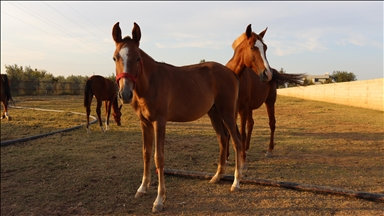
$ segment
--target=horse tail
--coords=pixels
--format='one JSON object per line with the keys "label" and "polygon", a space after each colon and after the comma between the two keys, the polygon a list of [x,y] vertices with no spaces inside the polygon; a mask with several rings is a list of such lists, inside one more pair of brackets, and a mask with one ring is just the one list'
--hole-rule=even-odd
{"label": "horse tail", "polygon": [[88,79],[85,86],[84,95],[84,107],[87,107],[90,100],[91,99],[92,99],[93,94],[91,85],[92,81],[91,79]]}
{"label": "horse tail", "polygon": [[2,75],[2,76],[4,88],[5,94],[6,96],[6,100],[7,102],[10,101],[14,104],[13,105],[15,104],[11,95],[10,84],[10,82],[7,75],[5,74]]}
{"label": "horse tail", "polygon": [[276,69],[272,68],[271,67],[273,74],[273,78],[271,79],[279,85],[283,85],[287,83],[294,84],[296,84],[302,86],[304,85],[303,80],[304,77],[305,79],[305,74],[289,74],[279,73]]}

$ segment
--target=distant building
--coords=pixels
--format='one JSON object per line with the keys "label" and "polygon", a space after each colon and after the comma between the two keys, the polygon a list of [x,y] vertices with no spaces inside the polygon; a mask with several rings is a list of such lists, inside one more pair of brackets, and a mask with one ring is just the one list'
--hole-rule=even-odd
{"label": "distant building", "polygon": [[304,78],[305,80],[305,78],[309,80],[313,80],[311,81],[315,84],[321,84],[323,83],[330,78],[329,73],[327,72],[323,75],[305,75]]}

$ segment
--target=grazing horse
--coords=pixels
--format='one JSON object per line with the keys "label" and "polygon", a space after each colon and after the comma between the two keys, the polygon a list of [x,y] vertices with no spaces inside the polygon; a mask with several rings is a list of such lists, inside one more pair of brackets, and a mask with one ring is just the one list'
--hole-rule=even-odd
{"label": "grazing horse", "polygon": [[141,184],[136,193],[135,197],[139,197],[147,193],[151,179],[150,168],[153,140],[155,145],[154,158],[158,175],[158,193],[152,209],[153,213],[162,211],[166,193],[164,174],[164,145],[167,121],[180,122],[187,122],[196,120],[208,113],[210,119],[220,145],[220,153],[217,171],[210,181],[212,183],[218,182],[222,177],[225,171],[227,142],[231,135],[235,154],[235,163],[234,180],[230,191],[239,191],[243,165],[240,135],[236,123],[236,106],[238,95],[238,80],[233,72],[223,65],[215,62],[209,62],[179,67],[164,63],[157,62],[151,57],[139,48],[141,33],[140,27],[135,23],[132,32],[132,38],[128,36],[123,39],[121,30],[118,21],[113,27],[112,34],[116,47],[113,58],[116,66],[116,81],[119,87],[119,98],[125,104],[130,103],[140,120],[142,129],[144,170]]}
{"label": "grazing horse", "polygon": [[5,74],[1,74],[1,102],[2,102],[4,107],[1,119],[6,118],[7,120],[11,120],[11,116],[9,116],[8,111],[8,105],[10,100],[14,105],[14,102],[11,95],[10,88],[10,82],[7,75]]}
{"label": "grazing horse", "polygon": [[[122,105],[118,108],[117,89],[116,84],[112,81],[103,77],[98,75],[94,75],[89,78],[86,83],[84,93],[84,107],[86,107],[87,123],[86,127],[89,134],[90,131],[89,124],[89,116],[91,111],[90,106],[94,95],[96,97],[97,103],[96,111],[98,118],[99,124],[102,131],[104,132],[109,129],[109,119],[111,111],[111,106],[113,109],[113,114],[114,119],[118,126],[121,126],[121,109]],[[101,114],[101,110],[102,101],[106,101],[105,102],[106,123],[105,121],[106,126],[105,131],[102,125]]]}
{"label": "grazing horse", "polygon": [[[281,74],[275,69],[270,67],[266,57],[267,45],[264,43],[263,38],[266,32],[267,28],[259,34],[252,32],[251,25],[248,25],[246,32],[241,35],[233,42],[232,47],[235,51],[235,55],[229,61],[226,66],[232,70],[238,75],[240,84],[238,103],[238,113],[240,116],[240,130],[244,153],[243,156],[246,156],[246,151],[249,150],[251,136],[254,124],[254,121],[252,115],[252,111],[258,108],[265,102],[269,119],[270,132],[270,141],[266,156],[271,156],[274,148],[274,136],[276,120],[275,117],[275,103],[277,95],[276,90],[278,85],[286,83],[292,83],[302,85],[303,74]],[[267,76],[263,71],[270,70],[272,73],[272,77]],[[246,131],[246,124],[247,126],[247,134]],[[260,56],[263,58],[256,58]]]}

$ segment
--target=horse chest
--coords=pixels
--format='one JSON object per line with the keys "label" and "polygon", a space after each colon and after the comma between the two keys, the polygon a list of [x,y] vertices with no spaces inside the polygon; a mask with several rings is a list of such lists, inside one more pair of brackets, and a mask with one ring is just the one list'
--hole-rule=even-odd
{"label": "horse chest", "polygon": [[146,101],[134,100],[131,105],[132,105],[132,107],[135,111],[137,116],[141,119],[149,120],[151,122],[158,120],[159,116],[160,116],[158,106],[158,104],[154,103],[147,103]]}

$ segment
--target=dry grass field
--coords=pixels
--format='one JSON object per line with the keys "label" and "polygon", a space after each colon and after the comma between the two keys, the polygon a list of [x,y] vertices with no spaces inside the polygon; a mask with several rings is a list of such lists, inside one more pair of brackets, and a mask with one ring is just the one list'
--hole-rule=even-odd
{"label": "dry grass field", "polygon": [[[112,117],[109,131],[103,134],[97,124],[91,125],[91,133],[87,133],[85,127],[79,129],[13,145],[1,147],[1,215],[149,215],[157,193],[157,180],[153,164],[152,185],[147,195],[142,198],[134,199],[134,194],[140,185],[142,176],[141,132],[138,119],[134,114],[130,105],[123,105],[122,127],[117,126]],[[332,187],[350,190],[384,194],[384,112],[279,96],[276,103],[276,128],[274,157],[264,157],[269,137],[268,119],[264,105],[259,109],[254,111],[255,124],[248,157],[248,170],[244,173],[247,178],[256,178]],[[231,182],[223,181],[217,184],[209,184],[207,180],[187,178],[166,175],[167,198],[163,211],[157,215],[363,215],[383,215],[384,203],[365,200],[346,196],[314,193],[250,184],[241,184],[241,191],[234,193],[230,192]],[[17,106],[62,110],[66,112],[58,113],[27,109],[10,109],[11,121],[1,120],[1,141],[35,135],[84,124],[86,120],[85,115],[77,115],[69,112],[85,112],[82,102],[82,96],[63,96],[59,97],[14,97]],[[215,173],[219,154],[219,147],[208,117],[205,116],[196,121],[187,123],[168,123],[165,147],[165,166],[169,169],[185,170]],[[229,164],[227,170],[227,175],[233,175],[234,167],[234,156],[232,146]],[[94,100],[91,115],[96,116]]]}

